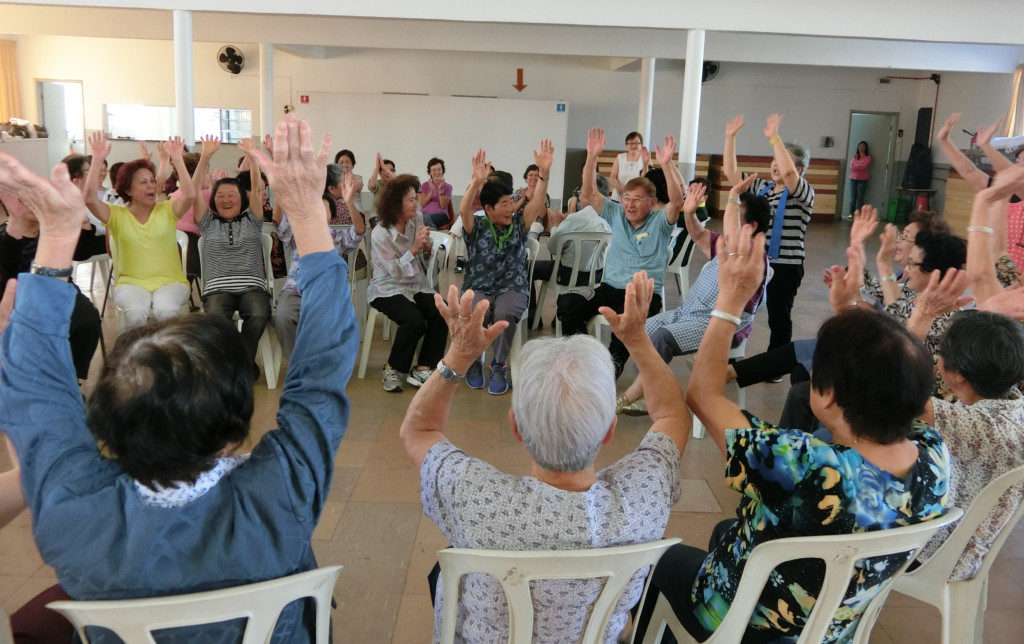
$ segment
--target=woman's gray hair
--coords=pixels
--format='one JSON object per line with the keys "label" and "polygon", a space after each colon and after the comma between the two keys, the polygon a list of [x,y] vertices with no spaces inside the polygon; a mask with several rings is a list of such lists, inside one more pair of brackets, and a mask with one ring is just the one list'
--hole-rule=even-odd
{"label": "woman's gray hair", "polygon": [[540,466],[551,471],[577,472],[590,467],[604,438],[614,422],[616,390],[614,369],[609,351],[593,337],[581,334],[567,337],[534,339],[526,343],[520,355],[520,378],[513,389],[512,408],[518,430],[526,449]]}
{"label": "woman's gray hair", "polygon": [[338,164],[328,164],[327,169],[326,186],[339,186],[339,185],[344,174],[344,170],[342,166]]}
{"label": "woman's gray hair", "polygon": [[610,197],[612,193],[612,188],[608,179],[602,175],[598,174],[596,177],[596,182],[598,191],[605,197]]}
{"label": "woman's gray hair", "polygon": [[800,174],[803,175],[811,160],[809,150],[803,145],[794,141],[788,141],[783,144],[793,157],[794,164],[799,167]]}

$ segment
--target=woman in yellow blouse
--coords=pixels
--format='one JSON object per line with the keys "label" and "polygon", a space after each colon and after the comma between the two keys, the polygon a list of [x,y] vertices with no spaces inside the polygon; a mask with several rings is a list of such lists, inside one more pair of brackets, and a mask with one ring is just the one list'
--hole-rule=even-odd
{"label": "woman in yellow blouse", "polygon": [[195,189],[182,157],[185,145],[177,137],[166,144],[180,183],[180,194],[174,199],[157,202],[160,187],[156,182],[154,166],[148,160],[140,159],[124,164],[113,181],[115,189],[126,205],[122,206],[104,203],[96,197],[100,169],[111,148],[104,133],[95,133],[88,139],[93,159],[83,194],[88,210],[107,227],[113,251],[116,255],[114,301],[123,312],[125,327],[144,324],[150,316],[160,320],[177,315],[188,296],[189,290],[176,240],[176,223],[192,206]]}

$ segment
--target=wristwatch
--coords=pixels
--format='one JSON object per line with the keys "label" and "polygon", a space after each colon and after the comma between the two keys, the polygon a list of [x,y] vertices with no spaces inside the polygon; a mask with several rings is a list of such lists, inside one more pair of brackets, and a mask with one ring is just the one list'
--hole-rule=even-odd
{"label": "wristwatch", "polygon": [[30,268],[30,272],[34,274],[61,279],[69,279],[72,275],[72,268],[68,267],[63,269],[55,269],[41,266],[33,261]]}
{"label": "wristwatch", "polygon": [[458,374],[452,369],[443,363],[443,359],[437,363],[437,371],[440,376],[447,381],[455,383],[464,378],[466,374]]}

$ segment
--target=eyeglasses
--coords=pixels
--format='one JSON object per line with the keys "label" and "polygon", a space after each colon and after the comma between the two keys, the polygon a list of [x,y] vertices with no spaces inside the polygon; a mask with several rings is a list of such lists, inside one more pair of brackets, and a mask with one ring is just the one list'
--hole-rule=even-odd
{"label": "eyeglasses", "polygon": [[907,266],[916,268],[920,271],[923,264],[922,262],[915,262],[908,259],[907,262]]}
{"label": "eyeglasses", "polygon": [[627,148],[628,147],[640,147],[642,144],[638,141],[631,141],[626,143]]}
{"label": "eyeglasses", "polygon": [[621,203],[626,204],[639,203],[650,199],[650,197],[637,197],[623,196],[621,199]]}

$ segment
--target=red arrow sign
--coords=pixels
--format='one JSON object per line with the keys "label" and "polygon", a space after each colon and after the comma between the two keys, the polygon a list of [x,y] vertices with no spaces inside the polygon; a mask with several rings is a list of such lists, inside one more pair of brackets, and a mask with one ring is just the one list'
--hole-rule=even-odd
{"label": "red arrow sign", "polygon": [[517,83],[512,86],[520,92],[527,86],[524,82],[524,72],[523,68],[517,68]]}

